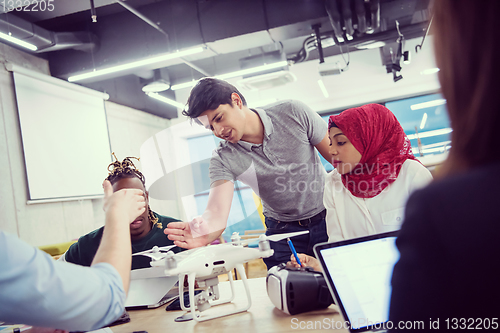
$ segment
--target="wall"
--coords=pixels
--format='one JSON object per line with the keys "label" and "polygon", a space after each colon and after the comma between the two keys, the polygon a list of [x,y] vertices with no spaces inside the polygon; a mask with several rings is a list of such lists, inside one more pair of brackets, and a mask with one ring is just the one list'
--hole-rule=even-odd
{"label": "wall", "polygon": [[[102,199],[70,201],[27,205],[27,185],[22,146],[15,96],[14,86],[11,73],[6,71],[2,64],[0,68],[0,229],[17,235],[25,241],[35,246],[64,242],[78,237],[103,225],[104,219],[104,214],[102,210]],[[106,102],[109,132],[112,149],[120,159],[127,156],[139,156],[139,148],[146,139],[170,125],[168,120],[110,102]],[[10,62],[41,73],[49,74],[49,69],[47,61],[25,53],[0,43],[0,59],[1,63]],[[179,212],[176,201],[158,201],[152,200],[150,204],[153,210],[161,214],[177,217]]]}

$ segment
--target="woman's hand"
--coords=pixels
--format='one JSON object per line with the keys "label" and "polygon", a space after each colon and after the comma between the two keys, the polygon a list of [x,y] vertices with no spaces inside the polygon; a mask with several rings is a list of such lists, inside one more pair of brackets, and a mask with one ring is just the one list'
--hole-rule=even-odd
{"label": "woman's hand", "polygon": [[[299,258],[299,259],[302,264],[302,267],[311,267],[316,271],[317,271],[321,272],[322,270],[321,266],[318,260],[315,258],[305,254],[299,253],[297,254]],[[290,260],[290,264],[294,267],[298,268],[301,267],[296,260],[294,255],[292,253]]]}

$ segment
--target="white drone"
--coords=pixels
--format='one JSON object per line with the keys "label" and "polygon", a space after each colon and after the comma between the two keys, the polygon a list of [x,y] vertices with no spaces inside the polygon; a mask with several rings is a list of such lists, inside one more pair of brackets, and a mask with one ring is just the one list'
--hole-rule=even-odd
{"label": "white drone", "polygon": [[[197,321],[203,321],[246,311],[251,307],[251,297],[243,264],[253,259],[271,257],[275,251],[270,248],[269,241],[278,241],[288,238],[308,233],[309,231],[297,232],[267,236],[263,234],[257,239],[247,240],[241,240],[240,236],[235,232],[231,238],[233,242],[206,246],[177,253],[168,250],[176,246],[156,247],[149,250],[132,254],[152,257],[151,266],[165,266],[165,276],[179,276],[179,297],[182,310],[189,311],[193,319]],[[215,314],[202,316],[202,312],[213,306],[232,302],[235,296],[232,274],[232,269],[236,269],[242,280],[246,291],[247,299],[247,305],[223,314]],[[219,300],[218,276],[228,273],[231,289],[231,296],[227,299]],[[187,276],[190,306],[185,308],[182,287]],[[194,295],[195,284],[204,289],[198,295]],[[249,244],[258,241],[258,248],[244,247]]]}

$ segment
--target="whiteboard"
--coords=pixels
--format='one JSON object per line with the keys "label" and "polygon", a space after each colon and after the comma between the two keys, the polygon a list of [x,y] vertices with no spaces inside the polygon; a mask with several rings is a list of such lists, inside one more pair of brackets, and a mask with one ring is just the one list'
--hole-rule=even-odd
{"label": "whiteboard", "polygon": [[14,78],[15,88],[29,192],[29,200],[55,201],[60,200],[77,199],[102,195],[102,181],[108,176],[107,167],[112,160],[103,96],[106,95],[52,77],[39,74],[26,76],[26,70],[17,72],[14,68]]}

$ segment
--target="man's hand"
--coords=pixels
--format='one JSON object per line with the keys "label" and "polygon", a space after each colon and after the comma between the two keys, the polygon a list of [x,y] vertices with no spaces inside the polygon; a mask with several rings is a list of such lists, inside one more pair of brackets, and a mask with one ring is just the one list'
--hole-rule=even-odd
{"label": "man's hand", "polygon": [[106,180],[103,182],[104,194],[104,204],[103,208],[106,213],[117,214],[115,213],[122,214],[127,217],[126,222],[129,223],[133,222],[136,218],[144,212],[146,208],[144,193],[138,189],[123,189],[113,193],[113,190],[110,182]]}
{"label": "man's hand", "polygon": [[170,222],[164,230],[164,233],[168,235],[168,239],[174,241],[174,244],[180,247],[188,249],[195,248],[207,245],[209,242],[209,230],[208,225],[200,216],[195,218],[190,222]]}

